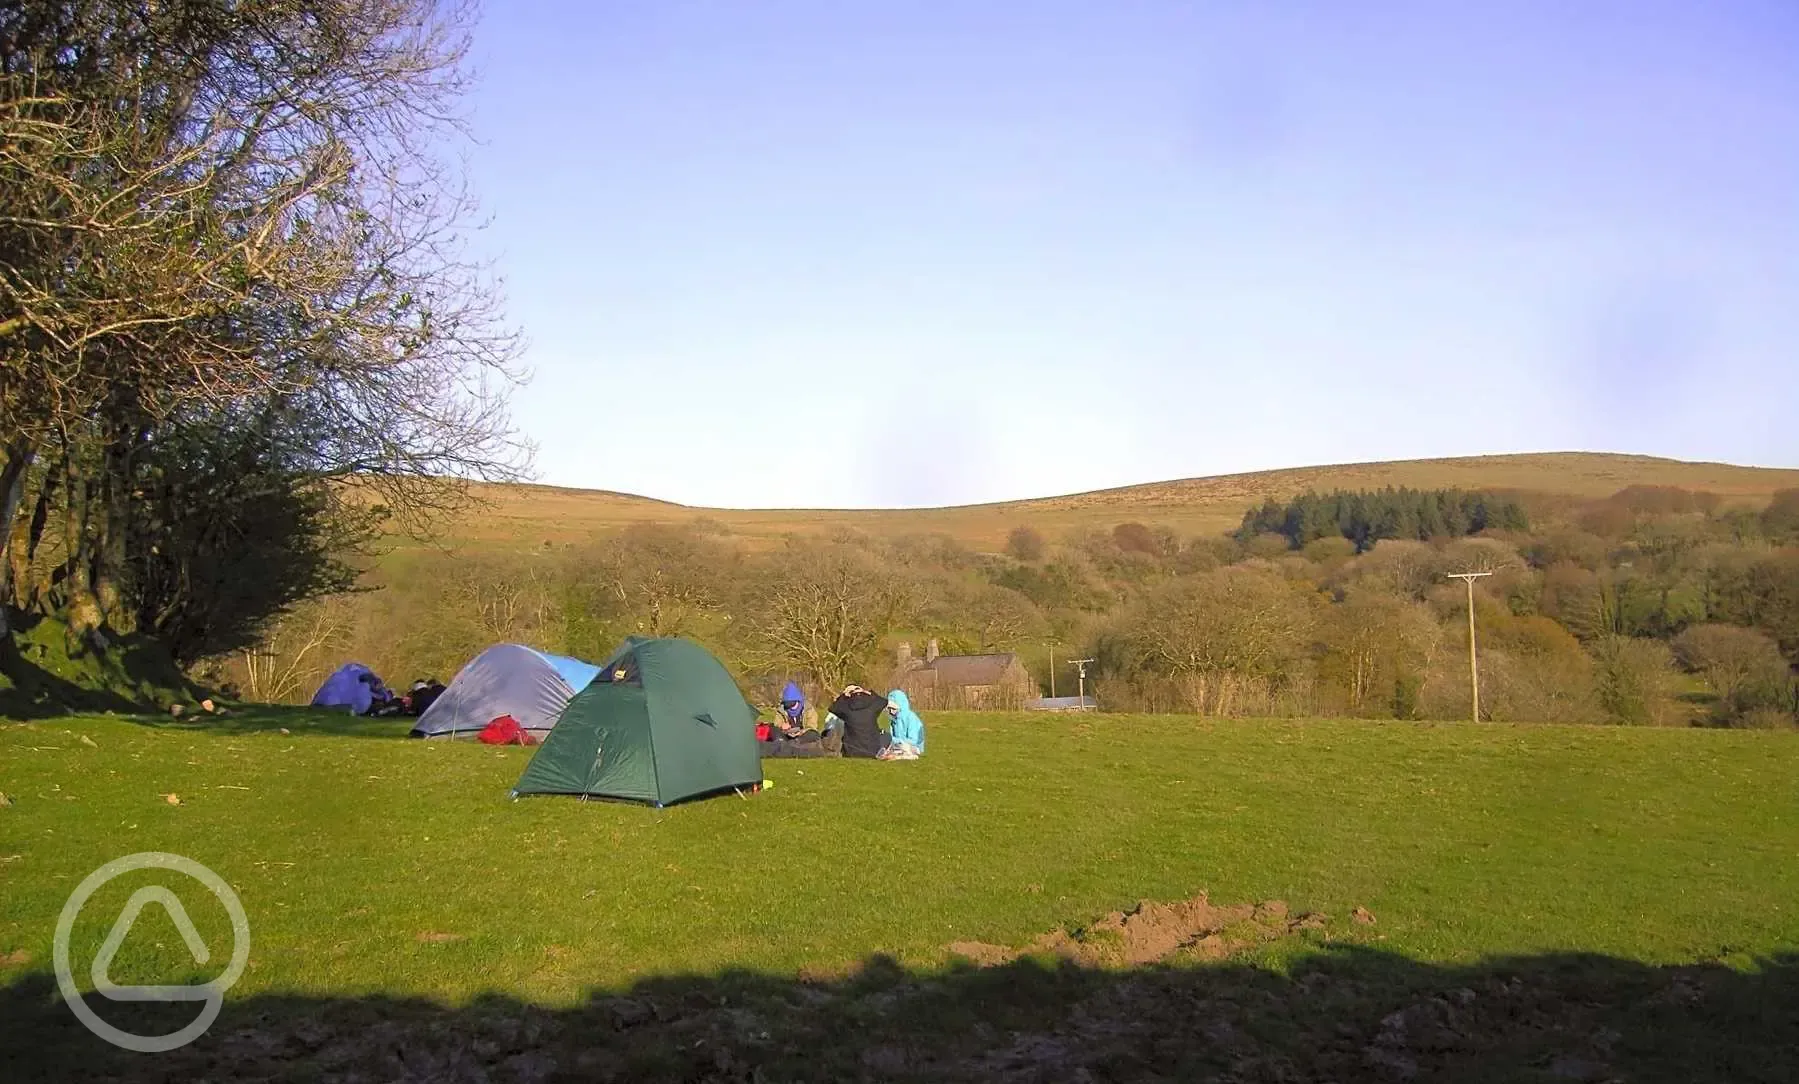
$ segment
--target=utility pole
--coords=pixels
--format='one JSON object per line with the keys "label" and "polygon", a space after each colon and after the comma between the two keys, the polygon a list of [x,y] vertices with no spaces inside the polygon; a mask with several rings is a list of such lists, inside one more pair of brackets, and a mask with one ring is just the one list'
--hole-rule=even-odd
{"label": "utility pole", "polygon": [[1051,698],[1054,699],[1055,695],[1055,675],[1054,646],[1052,645],[1049,650],[1049,668],[1050,688]]}
{"label": "utility pole", "polygon": [[1086,659],[1070,660],[1078,669],[1079,694],[1077,702],[1080,708],[1084,710],[1085,706],[1084,681],[1086,665],[1094,663],[1096,659]]}
{"label": "utility pole", "polygon": [[1491,572],[1448,573],[1448,578],[1463,579],[1467,588],[1468,622],[1469,628],[1469,647],[1472,701],[1472,721],[1479,722],[1479,688],[1475,633],[1474,604],[1473,588],[1475,579],[1492,575]]}

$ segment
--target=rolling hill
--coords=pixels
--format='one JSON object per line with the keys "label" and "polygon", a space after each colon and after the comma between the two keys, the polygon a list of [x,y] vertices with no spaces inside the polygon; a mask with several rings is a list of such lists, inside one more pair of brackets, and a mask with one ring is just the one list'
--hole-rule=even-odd
{"label": "rolling hill", "polygon": [[1397,487],[1507,490],[1541,501],[1600,498],[1632,485],[1670,486],[1713,492],[1730,501],[1757,506],[1779,489],[1799,488],[1799,470],[1680,461],[1639,455],[1572,452],[1467,457],[1322,466],[1165,481],[1059,496],[978,505],[902,510],[764,509],[745,510],[693,507],[622,493],[531,484],[478,486],[478,504],[451,524],[446,541],[478,547],[571,542],[637,522],[711,522],[752,543],[795,531],[828,532],[847,528],[877,535],[944,533],[978,549],[998,549],[1010,528],[1026,523],[1052,536],[1081,527],[1107,527],[1130,520],[1165,525],[1190,534],[1234,530],[1247,508],[1270,497],[1281,501],[1309,490]]}

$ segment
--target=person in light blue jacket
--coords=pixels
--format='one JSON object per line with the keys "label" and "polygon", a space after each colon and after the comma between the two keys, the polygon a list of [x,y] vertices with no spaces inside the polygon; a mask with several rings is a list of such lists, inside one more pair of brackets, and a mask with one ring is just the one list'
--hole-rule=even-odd
{"label": "person in light blue jacket", "polygon": [[896,689],[889,694],[887,711],[892,718],[889,745],[880,755],[881,759],[898,760],[908,760],[917,759],[923,755],[925,744],[925,727],[921,717],[911,708],[906,692]]}

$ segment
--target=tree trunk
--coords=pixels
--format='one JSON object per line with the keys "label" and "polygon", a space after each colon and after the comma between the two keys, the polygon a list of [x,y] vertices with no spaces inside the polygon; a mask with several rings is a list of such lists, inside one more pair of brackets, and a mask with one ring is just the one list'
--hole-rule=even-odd
{"label": "tree trunk", "polygon": [[0,640],[11,635],[9,608],[12,598],[12,569],[11,550],[14,520],[23,498],[26,474],[33,458],[33,451],[22,442],[6,446],[4,463],[0,463]]}
{"label": "tree trunk", "polygon": [[92,583],[104,623],[115,629],[123,628],[123,613],[117,579],[123,574],[129,525],[128,504],[135,458],[134,453],[139,437],[134,433],[113,443],[106,456],[99,521],[100,536],[92,555]]}
{"label": "tree trunk", "polygon": [[70,643],[105,642],[101,632],[103,617],[99,603],[93,592],[92,574],[94,483],[85,481],[78,484],[72,473],[66,480],[65,531],[66,609]]}
{"label": "tree trunk", "polygon": [[33,576],[37,555],[47,527],[57,491],[64,473],[63,464],[45,473],[36,498],[32,516],[28,524],[23,550],[15,548],[10,556],[14,583],[15,600],[20,607],[26,609],[43,608],[46,585]]}
{"label": "tree trunk", "polygon": [[9,548],[15,515],[23,497],[25,475],[33,459],[34,452],[26,445],[20,443],[7,446],[4,450],[4,460],[0,462],[0,558],[4,558]]}

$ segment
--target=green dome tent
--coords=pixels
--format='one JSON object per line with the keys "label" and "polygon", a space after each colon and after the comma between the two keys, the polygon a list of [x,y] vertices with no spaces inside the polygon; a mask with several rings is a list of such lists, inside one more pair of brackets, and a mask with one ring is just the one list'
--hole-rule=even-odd
{"label": "green dome tent", "polygon": [[556,727],[549,732],[513,790],[513,795],[562,794],[634,800],[661,806],[699,796],[758,784],[762,777],[754,732],[755,709],[745,700],[725,667],[703,647],[685,639],[630,637],[588,686],[569,701]]}

